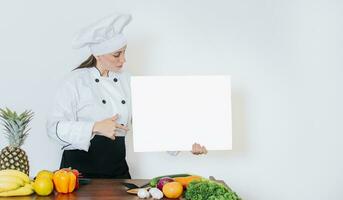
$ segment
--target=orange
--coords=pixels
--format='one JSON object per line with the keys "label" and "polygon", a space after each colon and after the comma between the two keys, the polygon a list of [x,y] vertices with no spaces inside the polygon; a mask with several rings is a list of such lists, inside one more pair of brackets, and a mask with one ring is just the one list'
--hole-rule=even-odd
{"label": "orange", "polygon": [[53,188],[53,183],[51,179],[44,177],[43,178],[39,178],[34,181],[33,186],[34,190],[38,195],[45,196],[50,195],[52,193],[54,186]]}
{"label": "orange", "polygon": [[177,182],[168,182],[170,183],[166,183],[163,187],[162,190],[164,195],[168,198],[178,198],[182,195],[183,191],[183,187],[181,183]]}

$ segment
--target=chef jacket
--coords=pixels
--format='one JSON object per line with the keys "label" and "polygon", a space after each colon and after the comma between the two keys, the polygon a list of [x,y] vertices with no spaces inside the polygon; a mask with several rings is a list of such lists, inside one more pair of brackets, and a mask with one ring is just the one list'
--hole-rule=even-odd
{"label": "chef jacket", "polygon": [[[68,150],[77,149],[87,151],[90,145],[90,140],[94,137],[92,132],[95,121],[99,121],[118,115],[117,123],[128,126],[131,121],[131,106],[130,83],[130,77],[129,73],[125,71],[115,72],[109,72],[107,77],[103,77],[95,66],[91,68],[83,68],[74,70],[70,74],[59,87],[53,102],[52,108],[47,121],[47,130],[48,136],[62,145],[62,150]],[[116,136],[125,136],[125,131],[118,129]]]}

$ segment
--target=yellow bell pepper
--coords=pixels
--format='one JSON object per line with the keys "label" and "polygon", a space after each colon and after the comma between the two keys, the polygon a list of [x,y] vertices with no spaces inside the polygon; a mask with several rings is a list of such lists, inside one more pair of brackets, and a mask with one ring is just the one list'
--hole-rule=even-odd
{"label": "yellow bell pepper", "polygon": [[53,181],[57,192],[62,193],[70,193],[74,191],[76,184],[76,177],[74,173],[69,171],[63,170],[59,170],[55,172],[53,176]]}

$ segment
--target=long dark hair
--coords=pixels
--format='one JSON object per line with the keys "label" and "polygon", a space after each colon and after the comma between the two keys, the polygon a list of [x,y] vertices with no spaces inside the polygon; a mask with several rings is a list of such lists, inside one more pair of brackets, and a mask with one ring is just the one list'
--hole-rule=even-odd
{"label": "long dark hair", "polygon": [[88,68],[95,67],[97,62],[96,58],[92,55],[91,55],[77,67],[73,70],[84,68]]}

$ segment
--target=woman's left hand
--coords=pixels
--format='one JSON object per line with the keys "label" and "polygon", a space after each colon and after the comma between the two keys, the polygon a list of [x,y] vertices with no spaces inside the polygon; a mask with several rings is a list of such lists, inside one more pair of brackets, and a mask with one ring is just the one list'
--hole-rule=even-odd
{"label": "woman's left hand", "polygon": [[207,154],[207,151],[205,147],[200,145],[201,144],[194,143],[192,146],[192,153],[195,155]]}

